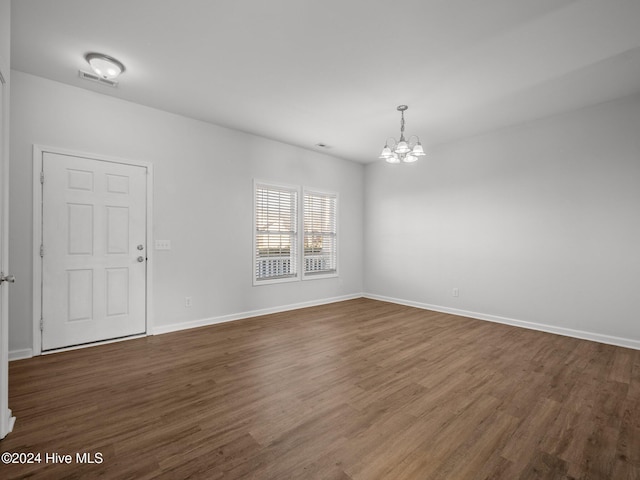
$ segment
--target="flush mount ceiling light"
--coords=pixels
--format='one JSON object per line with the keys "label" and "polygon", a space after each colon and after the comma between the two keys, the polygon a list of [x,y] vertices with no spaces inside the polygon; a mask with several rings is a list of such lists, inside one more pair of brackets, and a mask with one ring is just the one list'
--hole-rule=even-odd
{"label": "flush mount ceiling light", "polygon": [[404,130],[405,126],[404,113],[409,107],[406,105],[400,105],[396,109],[401,112],[401,134],[398,142],[392,137],[388,138],[382,151],[379,158],[385,159],[388,163],[410,163],[414,162],[421,156],[425,155],[423,148],[418,137],[414,135],[410,137],[408,142],[404,136]]}
{"label": "flush mount ceiling light", "polygon": [[103,79],[112,80],[116,79],[119,75],[125,71],[124,65],[116,59],[107,55],[96,53],[88,53],[85,57],[86,61],[88,62],[95,73]]}

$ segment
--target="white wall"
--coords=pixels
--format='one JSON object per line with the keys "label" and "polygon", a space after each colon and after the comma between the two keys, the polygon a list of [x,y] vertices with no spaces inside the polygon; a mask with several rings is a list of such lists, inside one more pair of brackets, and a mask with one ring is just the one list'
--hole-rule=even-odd
{"label": "white wall", "polygon": [[[11,19],[10,10],[10,0],[0,0],[0,57],[4,63],[8,62],[10,59],[10,17]],[[8,71],[4,76],[9,76]]]}
{"label": "white wall", "polygon": [[[172,240],[172,251],[155,251],[153,287],[155,325],[159,327],[263,309],[362,293],[363,165],[205,123],[14,71],[12,91],[10,259],[19,281],[10,296],[10,351],[18,351],[32,347],[32,144],[38,144],[151,162],[154,167],[154,238]],[[340,196],[339,278],[252,287],[253,178],[315,187],[338,192]],[[193,308],[184,308],[185,296],[193,296]]]}
{"label": "white wall", "polygon": [[[442,146],[415,165],[370,164],[365,170],[365,292],[447,311],[466,311],[477,317],[510,322],[534,322],[533,327],[640,348],[640,96],[634,96]],[[459,288],[459,298],[452,297],[452,288]]]}

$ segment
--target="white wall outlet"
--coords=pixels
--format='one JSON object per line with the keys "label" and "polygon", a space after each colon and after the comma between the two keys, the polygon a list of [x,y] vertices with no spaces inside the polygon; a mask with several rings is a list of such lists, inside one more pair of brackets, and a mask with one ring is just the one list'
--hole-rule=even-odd
{"label": "white wall outlet", "polygon": [[185,307],[189,308],[192,307],[192,297],[188,296],[190,297],[185,297]]}
{"label": "white wall outlet", "polygon": [[171,241],[169,240],[155,240],[155,249],[158,250],[171,250]]}
{"label": "white wall outlet", "polygon": [[459,289],[457,288],[453,288],[452,291],[452,296],[455,297],[459,297]]}

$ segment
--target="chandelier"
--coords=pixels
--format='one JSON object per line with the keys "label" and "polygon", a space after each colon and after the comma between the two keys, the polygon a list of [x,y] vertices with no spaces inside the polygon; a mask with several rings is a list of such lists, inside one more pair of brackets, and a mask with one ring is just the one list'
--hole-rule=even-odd
{"label": "chandelier", "polygon": [[414,135],[410,137],[408,142],[405,138],[404,133],[405,126],[404,113],[409,107],[406,105],[400,105],[396,109],[401,112],[401,134],[398,142],[392,137],[388,138],[382,151],[379,158],[385,159],[388,163],[410,163],[414,162],[421,156],[425,155],[423,148],[418,137]]}

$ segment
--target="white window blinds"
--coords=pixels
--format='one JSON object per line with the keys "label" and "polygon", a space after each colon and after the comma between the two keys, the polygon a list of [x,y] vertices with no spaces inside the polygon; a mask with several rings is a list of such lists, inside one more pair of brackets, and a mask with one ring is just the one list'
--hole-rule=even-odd
{"label": "white window blinds", "polygon": [[298,193],[297,189],[264,184],[255,184],[255,280],[283,279],[296,277],[298,252],[297,243],[298,201]]}
{"label": "white window blinds", "polygon": [[303,208],[304,216],[304,276],[323,274],[337,274],[337,195],[335,194],[305,191]]}

